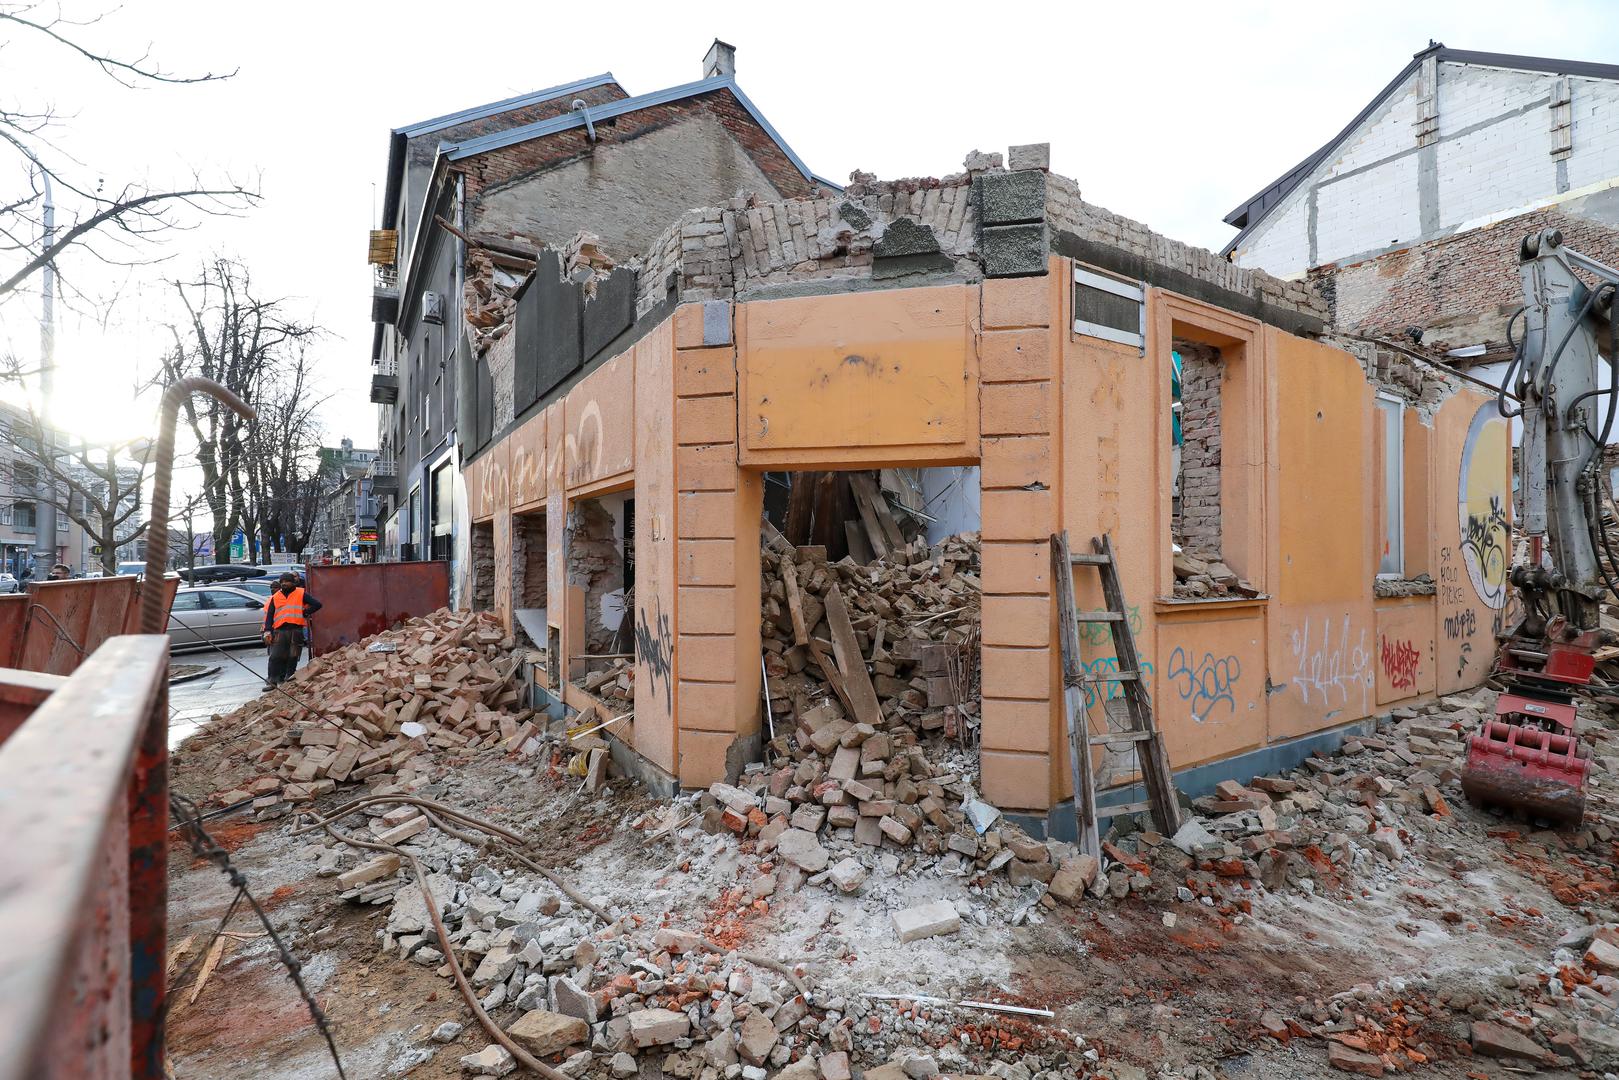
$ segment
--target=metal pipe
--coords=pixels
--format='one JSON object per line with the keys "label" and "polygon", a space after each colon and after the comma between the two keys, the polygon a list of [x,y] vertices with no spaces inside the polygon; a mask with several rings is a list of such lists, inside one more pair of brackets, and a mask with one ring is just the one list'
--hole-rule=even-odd
{"label": "metal pipe", "polygon": [[[46,575],[57,560],[57,534],[55,434],[51,426],[51,404],[54,386],[55,325],[54,301],[57,284],[53,262],[47,261],[42,268],[41,356],[39,377],[41,430],[39,434],[44,465],[39,479],[49,487],[43,498],[35,491],[35,528],[34,559],[36,572]],[[40,166],[44,194],[42,238],[42,253],[49,253],[55,238],[55,208],[49,172]]]}
{"label": "metal pipe", "polygon": [[588,104],[582,99],[576,99],[570,104],[573,110],[581,113],[584,119],[587,130],[587,134],[590,142],[594,143],[597,139],[596,131],[589,113]]}
{"label": "metal pipe", "polygon": [[179,406],[184,399],[196,392],[206,393],[222,402],[246,420],[256,420],[256,412],[235,393],[214,380],[200,377],[190,377],[171,384],[165,389],[160,405],[158,438],[153,451],[155,461],[151,502],[151,516],[147,534],[147,557],[142,592],[141,634],[165,634],[167,613],[164,609],[164,590],[154,586],[163,580],[168,544],[168,521],[176,423]]}

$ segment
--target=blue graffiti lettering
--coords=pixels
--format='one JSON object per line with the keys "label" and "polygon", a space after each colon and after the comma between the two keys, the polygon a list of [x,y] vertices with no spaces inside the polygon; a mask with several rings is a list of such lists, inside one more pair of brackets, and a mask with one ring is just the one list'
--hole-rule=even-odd
{"label": "blue graffiti lettering", "polygon": [[[1093,709],[1101,702],[1122,696],[1122,683],[1116,680],[1097,680],[1083,683],[1086,709]],[[1117,656],[1108,656],[1081,663],[1082,676],[1099,676],[1116,675],[1120,670]],[[1144,688],[1149,688],[1154,666],[1151,662],[1141,661],[1141,679]]]}
{"label": "blue graffiti lettering", "polygon": [[1193,719],[1200,722],[1207,719],[1215,708],[1222,703],[1235,712],[1234,687],[1241,675],[1241,663],[1235,655],[1218,658],[1208,652],[1194,666],[1184,648],[1177,646],[1171,656],[1167,675],[1182,700],[1189,701]]}

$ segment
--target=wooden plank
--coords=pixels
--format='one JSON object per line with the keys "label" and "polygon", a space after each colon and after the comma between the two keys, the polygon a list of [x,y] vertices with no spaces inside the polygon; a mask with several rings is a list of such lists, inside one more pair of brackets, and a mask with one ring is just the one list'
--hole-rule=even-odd
{"label": "wooden plank", "polygon": [[862,475],[850,473],[849,482],[855,508],[864,527],[865,533],[872,549],[879,559],[889,554],[890,545],[886,536],[868,499],[864,497],[857,480],[870,480]]}
{"label": "wooden plank", "polygon": [[1084,689],[1080,682],[1081,673],[1080,652],[1073,586],[1073,575],[1066,532],[1051,535],[1050,546],[1059,625],[1063,681],[1064,709],[1074,789],[1074,806],[1076,833],[1081,851],[1099,859],[1101,855],[1091,763],[1088,720],[1084,719]]}
{"label": "wooden plank", "polygon": [[834,537],[842,540],[841,517],[837,511],[841,485],[838,473],[824,472],[816,475],[813,504],[813,519],[810,530],[811,544],[828,548],[829,560],[834,561],[834,549],[843,545],[833,543]]}
{"label": "wooden plank", "polygon": [[855,716],[856,712],[841,674],[836,664],[826,654],[819,639],[811,639],[808,644],[809,651],[849,716]]}
{"label": "wooden plank", "polygon": [[807,645],[809,641],[808,629],[805,623],[801,596],[797,579],[796,564],[790,559],[784,558],[778,567],[786,595],[788,608],[794,634],[794,640],[797,645]]}
{"label": "wooden plank", "polygon": [[904,536],[870,474],[863,472],[850,473],[850,483],[857,499],[865,503],[881,529],[885,541],[890,548],[897,549],[905,546]]}
{"label": "wooden plank", "polygon": [[825,614],[831,632],[834,653],[855,721],[879,727],[883,724],[880,705],[849,617],[847,608],[838,586],[833,585],[825,597]]}
{"label": "wooden plank", "polygon": [[875,557],[861,524],[854,521],[845,521],[843,526],[849,550],[849,556],[862,565],[867,565],[874,561]]}
{"label": "wooden plank", "polygon": [[1077,622],[1124,622],[1124,613],[1115,611],[1095,610],[1076,612],[1075,617]]}
{"label": "wooden plank", "polygon": [[814,471],[789,474],[792,480],[783,532],[789,544],[796,546],[808,543],[813,516],[817,481],[822,474]]}

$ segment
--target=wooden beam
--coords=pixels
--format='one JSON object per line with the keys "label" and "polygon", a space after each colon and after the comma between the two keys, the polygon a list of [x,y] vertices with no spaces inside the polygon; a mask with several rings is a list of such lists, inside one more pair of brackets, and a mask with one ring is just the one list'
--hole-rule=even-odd
{"label": "wooden beam", "polygon": [[792,477],[783,534],[791,545],[798,546],[808,544],[815,503],[816,485],[821,473],[812,471],[788,474]]}
{"label": "wooden beam", "polygon": [[834,653],[855,720],[878,727],[882,726],[882,715],[879,702],[850,620],[847,607],[838,586],[834,584],[825,597],[826,620],[831,631]]}
{"label": "wooden beam", "polygon": [[791,558],[782,558],[778,567],[783,584],[794,635],[795,643],[800,646],[810,644],[796,572],[796,565]]}

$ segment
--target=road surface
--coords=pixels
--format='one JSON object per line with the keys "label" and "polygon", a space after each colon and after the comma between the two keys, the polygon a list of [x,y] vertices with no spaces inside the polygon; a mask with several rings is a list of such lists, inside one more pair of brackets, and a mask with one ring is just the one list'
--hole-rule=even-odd
{"label": "road surface", "polygon": [[200,665],[218,669],[216,673],[172,686],[169,693],[170,713],[169,742],[172,749],[214,715],[227,713],[264,692],[269,652],[262,646],[254,645],[218,651],[211,649],[184,653],[173,657],[173,664]]}

